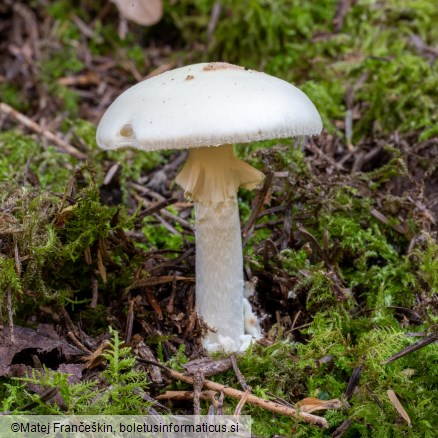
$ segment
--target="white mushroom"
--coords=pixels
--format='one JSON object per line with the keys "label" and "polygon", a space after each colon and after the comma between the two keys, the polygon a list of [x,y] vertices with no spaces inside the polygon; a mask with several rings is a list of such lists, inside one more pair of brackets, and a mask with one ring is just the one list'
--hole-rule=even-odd
{"label": "white mushroom", "polygon": [[162,0],[112,0],[115,4],[123,17],[138,24],[148,26],[155,24],[162,18],[163,12],[163,5]]}
{"label": "white mushroom", "polygon": [[[263,180],[263,174],[235,157],[231,144],[320,133],[322,124],[318,111],[305,94],[287,82],[263,73],[224,63],[203,63],[176,69],[153,77],[130,88],[117,98],[104,115],[97,129],[97,142],[103,149],[115,149],[128,146],[145,150],[179,149],[190,148],[188,160],[175,181],[185,189],[185,195],[194,201],[196,246],[196,311],[216,331],[208,333],[203,345],[209,350],[240,351],[249,345],[248,338],[259,336],[257,322],[244,300],[243,261],[237,193],[239,187],[254,188]],[[245,335],[245,323],[249,332]]]}

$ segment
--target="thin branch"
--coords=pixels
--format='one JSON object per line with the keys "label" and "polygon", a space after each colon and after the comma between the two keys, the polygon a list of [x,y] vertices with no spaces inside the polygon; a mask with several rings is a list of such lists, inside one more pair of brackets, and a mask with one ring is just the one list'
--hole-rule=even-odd
{"label": "thin branch", "polygon": [[380,364],[384,365],[388,364],[404,356],[422,348],[438,340],[438,333],[434,333],[418,341],[402,350],[384,361]]}
{"label": "thin branch", "polygon": [[230,357],[233,369],[237,378],[238,379],[241,386],[244,391],[247,391],[248,387],[248,386],[246,383],[245,379],[240,370],[238,367],[236,357],[233,355],[230,356]]}
{"label": "thin branch", "polygon": [[[193,401],[194,397],[194,391],[167,391],[163,394],[159,395],[155,397],[155,400],[167,400],[180,401],[184,401],[188,400]],[[215,399],[216,391],[207,390],[203,391],[199,394],[200,399],[211,402],[216,409],[217,406],[217,400]]]}
{"label": "thin branch", "polygon": [[21,123],[26,127],[32,130],[38,134],[43,136],[55,144],[67,153],[79,159],[86,159],[87,155],[66,142],[49,131],[44,129],[35,122],[23,114],[19,112],[10,106],[0,101],[0,113],[13,117],[17,121]]}
{"label": "thin branch", "polygon": [[263,186],[257,195],[257,199],[250,216],[247,222],[242,230],[242,235],[244,239],[243,247],[245,246],[252,234],[254,227],[256,221],[259,215],[261,209],[265,201],[265,198],[272,183],[273,179],[273,173],[269,172],[266,176]]}
{"label": "thin branch", "polygon": [[[213,391],[222,392],[226,395],[239,400],[246,397],[246,402],[251,404],[276,413],[300,419],[308,423],[320,426],[328,429],[328,423],[326,419],[322,417],[302,412],[294,408],[284,406],[272,401],[263,399],[251,394],[223,385],[217,383],[209,380],[204,380],[204,386],[205,388]],[[172,378],[180,380],[192,385],[193,385],[193,378],[177,371],[167,368],[166,371]]]}

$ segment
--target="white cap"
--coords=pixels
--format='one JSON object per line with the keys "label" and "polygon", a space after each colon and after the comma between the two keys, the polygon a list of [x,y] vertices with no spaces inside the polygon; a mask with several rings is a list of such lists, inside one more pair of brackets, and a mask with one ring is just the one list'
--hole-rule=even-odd
{"label": "white cap", "polygon": [[162,18],[163,10],[162,0],[112,0],[116,5],[120,13],[127,19],[139,24],[147,26],[155,24]]}
{"label": "white cap", "polygon": [[225,63],[201,63],[180,68],[163,73],[139,83],[121,94],[108,109],[102,118],[97,129],[97,142],[100,147],[106,149],[117,149],[123,147],[132,147],[145,150],[179,149],[204,146],[214,146],[304,135],[318,135],[322,129],[322,122],[319,114],[314,105],[306,95],[288,82],[266,74]]}

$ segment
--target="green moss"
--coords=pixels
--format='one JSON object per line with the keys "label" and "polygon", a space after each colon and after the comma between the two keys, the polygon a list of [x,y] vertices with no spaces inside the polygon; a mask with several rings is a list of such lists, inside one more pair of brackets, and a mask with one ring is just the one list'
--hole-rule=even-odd
{"label": "green moss", "polygon": [[63,190],[66,181],[72,172],[76,161],[78,161],[66,154],[58,152],[54,147],[50,146],[45,148],[31,137],[27,136],[15,131],[6,131],[0,134],[0,146],[3,152],[0,156],[0,183],[9,183],[10,186],[16,181],[21,181],[26,187],[30,185],[30,181],[36,180],[38,185],[43,189],[49,189],[55,192]]}
{"label": "green moss", "polygon": [[[69,382],[69,374],[51,370],[45,367],[42,371],[34,370],[28,377],[14,379],[16,383],[8,384],[0,384],[0,390],[3,394],[0,403],[2,411],[10,411],[14,414],[26,413],[29,409],[22,409],[27,405],[32,404],[32,414],[39,415],[100,415],[147,414],[150,402],[145,401],[143,396],[147,388],[147,377],[144,372],[134,369],[136,361],[131,352],[130,348],[123,345],[118,336],[117,332],[110,330],[113,338],[107,342],[107,348],[102,354],[106,362],[99,381],[95,380],[73,383]],[[57,393],[62,399],[62,404],[43,401],[39,394],[30,392],[27,388],[28,383],[39,386],[42,390],[57,389]]]}
{"label": "green moss", "polygon": [[100,205],[99,194],[95,187],[91,187],[82,191],[79,201],[72,209],[72,216],[67,222],[61,234],[64,242],[63,252],[66,257],[74,261],[83,256],[84,250],[92,245],[100,239],[106,238],[111,228],[111,220],[116,213],[117,208]]}
{"label": "green moss", "polygon": [[[311,98],[321,113],[327,130],[337,132],[332,120],[343,120],[345,116],[345,95],[349,89],[355,91],[352,102],[359,112],[353,123],[353,140],[357,141],[370,133],[388,133],[394,130],[403,131],[424,130],[423,138],[428,138],[433,134],[437,119],[434,103],[437,99],[438,79],[437,63],[430,62],[418,53],[412,42],[412,35],[418,35],[432,46],[438,41],[437,33],[431,24],[438,18],[437,11],[430,0],[404,0],[400,2],[388,1],[377,3],[362,1],[357,2],[349,8],[341,32],[334,32],[333,18],[338,4],[331,0],[305,3],[298,1],[245,1],[237,4],[229,1],[221,2],[222,9],[213,37],[209,40],[207,33],[210,12],[213,6],[214,0],[195,1],[185,0],[176,4],[169,2],[166,6],[167,15],[180,33],[182,40],[191,45],[201,42],[208,47],[208,59],[240,63],[252,68],[261,68],[270,73],[298,83]],[[243,21],[246,28],[242,34],[240,25]]]}
{"label": "green moss", "polygon": [[0,83],[0,95],[3,102],[9,105],[19,111],[24,111],[29,110],[29,103],[25,99],[21,93],[20,87],[12,83],[8,82]]}

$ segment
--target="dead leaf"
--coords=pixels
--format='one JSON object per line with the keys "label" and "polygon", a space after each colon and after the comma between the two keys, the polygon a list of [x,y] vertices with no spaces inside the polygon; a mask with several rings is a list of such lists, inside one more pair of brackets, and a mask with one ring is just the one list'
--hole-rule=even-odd
{"label": "dead leaf", "polygon": [[64,227],[69,218],[72,216],[74,211],[75,207],[74,205],[69,205],[71,206],[66,207],[56,215],[54,223],[56,227],[60,228]]}
{"label": "dead leaf", "polygon": [[300,411],[305,411],[303,412],[309,413],[320,410],[336,409],[340,409],[342,406],[340,399],[322,400],[312,397],[308,397],[310,398],[305,398],[297,402],[296,405],[299,407]]}
{"label": "dead leaf", "polygon": [[123,17],[138,24],[149,26],[155,24],[162,18],[163,12],[163,5],[162,0],[112,0],[115,4]]}
{"label": "dead leaf", "polygon": [[391,402],[399,414],[407,423],[409,427],[412,427],[412,424],[410,418],[408,414],[400,402],[394,391],[388,388],[387,393],[388,397]]}
{"label": "dead leaf", "polygon": [[161,320],[163,319],[163,315],[160,307],[154,295],[150,289],[151,288],[145,288],[145,292],[148,302],[157,314],[158,315],[158,319]]}
{"label": "dead leaf", "polygon": [[129,286],[124,290],[124,294],[135,288],[152,287],[168,283],[175,281],[182,281],[192,283],[196,282],[194,277],[187,277],[172,275],[164,276],[146,278],[136,280]]}
{"label": "dead leaf", "polygon": [[87,369],[91,369],[101,365],[105,360],[103,353],[107,351],[110,347],[110,344],[108,340],[104,340],[92,354],[84,358],[87,361],[86,366]]}
{"label": "dead leaf", "polygon": [[[76,357],[82,356],[82,351],[64,341],[47,336],[31,329],[15,326],[14,329],[15,343],[9,342],[9,328],[4,328],[0,333],[0,376],[9,376],[12,372],[12,367],[20,364],[20,360],[15,357],[21,353],[22,361],[34,354],[38,356],[42,353],[56,353],[55,356],[59,357],[59,362],[66,361]],[[14,361],[15,358],[16,365],[11,365]]]}

